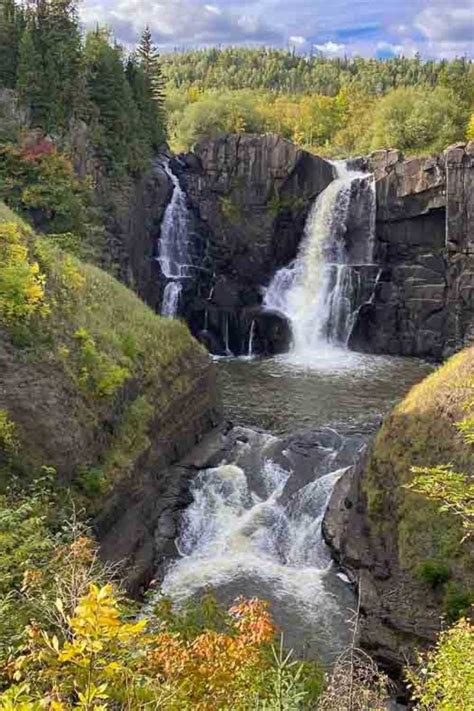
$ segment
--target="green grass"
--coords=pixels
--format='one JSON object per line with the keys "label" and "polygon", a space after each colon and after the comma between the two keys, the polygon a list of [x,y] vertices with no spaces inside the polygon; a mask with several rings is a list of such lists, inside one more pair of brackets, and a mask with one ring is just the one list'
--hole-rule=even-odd
{"label": "green grass", "polygon": [[[81,490],[97,491],[106,488],[118,478],[129,475],[136,461],[150,446],[149,429],[153,422],[166,419],[167,412],[174,403],[192,392],[196,379],[207,365],[206,351],[193,339],[185,323],[159,317],[131,291],[107,273],[61,250],[50,237],[33,237],[31,231],[9,208],[0,203],[0,222],[14,222],[25,228],[30,263],[37,260],[45,280],[47,315],[36,316],[10,324],[3,329],[16,351],[16,358],[42,373],[46,367],[59,378],[65,379],[71,391],[71,411],[78,412],[84,426],[93,430],[104,443],[99,462],[91,462],[85,451],[83,468],[71,475],[77,478]],[[22,452],[28,452],[28,436],[22,440]],[[105,433],[103,422],[108,423]]]}
{"label": "green grass", "polygon": [[455,356],[415,387],[386,420],[376,440],[366,473],[364,485],[368,500],[370,522],[374,534],[392,540],[395,532],[399,562],[402,568],[416,575],[426,560],[435,560],[446,565],[445,576],[451,575],[464,586],[474,588],[473,546],[468,542],[462,544],[463,532],[458,519],[449,513],[440,513],[438,504],[403,488],[413,477],[411,467],[428,467],[451,463],[457,471],[472,473],[474,465],[474,451],[459,431],[457,424],[466,417],[466,409],[471,406],[473,397],[472,383],[474,375],[474,347],[470,347]]}

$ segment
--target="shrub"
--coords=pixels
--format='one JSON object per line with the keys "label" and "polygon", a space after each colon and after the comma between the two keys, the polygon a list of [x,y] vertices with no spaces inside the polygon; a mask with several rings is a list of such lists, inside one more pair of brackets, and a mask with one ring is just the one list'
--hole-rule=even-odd
{"label": "shrub", "polygon": [[436,709],[450,711],[472,711],[474,707],[474,666],[472,662],[474,658],[474,625],[466,619],[461,619],[455,626],[441,633],[434,649],[427,654],[419,656],[419,667],[408,671],[407,675],[414,700],[418,702],[417,709]]}
{"label": "shrub", "polygon": [[0,262],[2,266],[0,273],[0,323],[9,326],[28,319],[35,314],[45,314],[49,311],[45,297],[45,275],[41,273],[39,264],[31,255],[28,243],[28,236],[22,228],[14,223],[0,223]]}
{"label": "shrub", "polygon": [[7,411],[3,409],[0,409],[0,450],[4,450],[6,452],[13,452],[17,450],[18,446],[18,442],[15,425],[9,418]]}
{"label": "shrub", "polygon": [[452,581],[447,584],[443,601],[443,607],[446,618],[448,622],[452,623],[467,615],[471,607],[474,603],[474,593],[470,592],[462,587],[459,583]]}
{"label": "shrub", "polygon": [[448,581],[451,576],[449,566],[442,562],[434,560],[428,560],[420,562],[416,567],[415,573],[419,580],[428,584],[433,587],[436,587]]}

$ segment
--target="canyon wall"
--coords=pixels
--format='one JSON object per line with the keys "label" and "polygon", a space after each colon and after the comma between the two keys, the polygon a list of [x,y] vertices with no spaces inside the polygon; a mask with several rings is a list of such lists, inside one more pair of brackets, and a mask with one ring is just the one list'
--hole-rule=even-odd
{"label": "canyon wall", "polygon": [[398,151],[380,151],[369,157],[365,167],[375,173],[377,196],[377,235],[375,259],[381,270],[372,298],[360,310],[349,343],[352,348],[369,352],[420,356],[439,359],[457,350],[470,340],[472,334],[474,257],[474,143],[449,147],[444,154],[427,158],[404,159]]}
{"label": "canyon wall", "polygon": [[[193,153],[172,160],[171,165],[188,197],[198,269],[195,279],[185,284],[180,311],[194,332],[215,353],[246,353],[253,321],[256,353],[273,353],[287,349],[290,335],[285,318],[262,309],[263,288],[268,285],[276,270],[295,259],[311,205],[335,176],[332,164],[302,150],[278,136],[223,135],[198,144]],[[377,220],[374,261],[379,273],[374,287],[371,281],[368,298],[357,313],[348,346],[360,351],[418,356],[439,359],[468,343],[472,329],[474,258],[474,143],[452,146],[444,153],[433,157],[405,159],[398,150],[379,151],[353,164],[375,174],[377,199]],[[346,239],[353,244],[364,239],[366,216],[362,205],[350,218]],[[155,306],[163,290],[163,280],[155,264],[152,269],[153,285],[141,287],[146,299]],[[148,225],[148,250],[159,238],[157,215]],[[161,186],[157,203],[161,204],[169,193]]]}

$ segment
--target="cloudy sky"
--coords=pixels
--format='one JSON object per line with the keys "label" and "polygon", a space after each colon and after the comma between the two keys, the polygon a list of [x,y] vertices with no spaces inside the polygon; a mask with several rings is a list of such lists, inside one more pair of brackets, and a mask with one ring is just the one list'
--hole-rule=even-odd
{"label": "cloudy sky", "polygon": [[86,26],[93,26],[98,22],[110,26],[119,40],[127,45],[134,43],[142,28],[149,24],[156,43],[163,49],[231,44],[294,47],[300,52],[321,51],[328,56],[355,55],[386,57],[402,54],[409,56],[418,50],[423,57],[450,57],[462,55],[474,57],[474,0],[101,0],[83,0],[81,10],[82,20]]}

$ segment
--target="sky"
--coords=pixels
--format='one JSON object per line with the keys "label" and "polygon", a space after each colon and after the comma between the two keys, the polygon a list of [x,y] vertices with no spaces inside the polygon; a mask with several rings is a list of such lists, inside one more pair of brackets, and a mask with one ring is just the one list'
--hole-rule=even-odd
{"label": "sky", "polygon": [[302,53],[321,52],[328,57],[359,55],[369,57],[387,58],[401,54],[411,56],[417,52],[424,58],[452,58],[456,56],[474,57],[474,0],[101,0],[83,0],[80,12],[85,27],[94,27],[97,23],[108,25],[121,43],[132,47],[144,26],[149,25],[155,42],[162,50],[169,50],[203,46],[236,45],[252,46],[259,45],[293,48]]}

